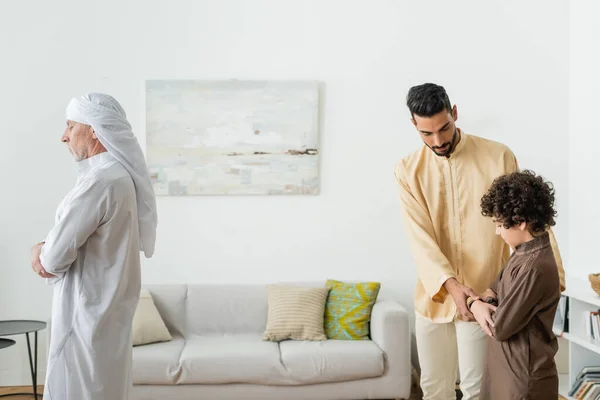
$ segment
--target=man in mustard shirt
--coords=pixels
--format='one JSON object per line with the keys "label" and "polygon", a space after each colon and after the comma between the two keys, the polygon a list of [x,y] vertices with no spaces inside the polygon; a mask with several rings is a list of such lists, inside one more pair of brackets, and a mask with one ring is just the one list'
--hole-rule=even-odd
{"label": "man in mustard shirt", "polygon": [[[395,169],[404,222],[417,270],[417,280],[414,299],[416,316],[415,331],[421,374],[421,386],[424,400],[455,399],[455,379],[460,376],[460,387],[464,400],[479,399],[487,337],[468,309],[466,302],[469,297],[476,297],[490,286],[510,255],[510,248],[495,232],[493,221],[482,216],[479,202],[497,176],[520,170],[515,155],[506,145],[463,132],[456,124],[458,117],[456,105],[452,106],[444,87],[429,83],[410,88],[407,98],[411,119],[425,145],[399,161]],[[550,230],[550,238],[559,270],[561,286],[560,291],[564,290],[564,272],[560,255],[554,236]]]}

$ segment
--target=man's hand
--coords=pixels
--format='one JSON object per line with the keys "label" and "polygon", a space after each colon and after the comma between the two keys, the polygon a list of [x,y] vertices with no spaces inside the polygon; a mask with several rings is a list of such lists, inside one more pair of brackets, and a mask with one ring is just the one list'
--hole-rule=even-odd
{"label": "man's hand", "polygon": [[494,325],[492,315],[496,310],[498,308],[493,305],[479,301],[474,301],[471,306],[471,310],[476,320],[479,324],[483,330],[488,336],[493,337],[493,333],[491,329]]}
{"label": "man's hand", "polygon": [[44,242],[40,242],[38,243],[32,247],[31,252],[31,263],[32,267],[35,261],[39,261],[41,253],[42,248],[44,244]]}
{"label": "man's hand", "polygon": [[456,304],[459,318],[460,319],[468,322],[475,321],[473,314],[469,310],[467,306],[467,299],[470,297],[475,300],[479,300],[479,296],[470,288],[461,284],[454,278],[450,278],[443,285],[453,298]]}
{"label": "man's hand", "polygon": [[45,278],[52,278],[56,276],[47,272],[46,272],[44,268],[41,263],[40,258],[41,250],[45,242],[40,242],[35,245],[31,250],[31,264],[32,268],[40,277]]}

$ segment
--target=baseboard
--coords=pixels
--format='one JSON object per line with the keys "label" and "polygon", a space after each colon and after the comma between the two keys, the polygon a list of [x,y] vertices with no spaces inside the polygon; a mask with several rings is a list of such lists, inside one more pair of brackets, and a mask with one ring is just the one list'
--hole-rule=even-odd
{"label": "baseboard", "polygon": [[[32,386],[31,374],[29,369],[25,369],[23,370],[12,370],[0,371],[0,386]],[[38,368],[37,375],[37,381],[38,385],[43,385],[45,382],[45,369]]]}

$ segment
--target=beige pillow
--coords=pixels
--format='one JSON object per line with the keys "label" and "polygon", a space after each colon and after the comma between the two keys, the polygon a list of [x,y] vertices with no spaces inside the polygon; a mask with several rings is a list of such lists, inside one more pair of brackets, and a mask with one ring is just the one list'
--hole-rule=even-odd
{"label": "beige pillow", "polygon": [[267,324],[263,339],[271,341],[280,341],[288,339],[299,340],[311,340],[318,341],[327,339],[324,330],[324,316],[326,300],[330,289],[326,287],[308,288],[297,287],[278,284],[280,285],[269,285],[268,292],[268,309]]}
{"label": "beige pillow", "polygon": [[141,290],[139,302],[133,320],[133,345],[135,346],[172,340],[172,337],[158,311],[154,303],[150,292],[146,290]]}

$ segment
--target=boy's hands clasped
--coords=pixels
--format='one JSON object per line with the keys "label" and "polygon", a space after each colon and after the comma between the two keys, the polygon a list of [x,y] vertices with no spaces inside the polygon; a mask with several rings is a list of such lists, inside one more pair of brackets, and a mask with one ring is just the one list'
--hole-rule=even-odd
{"label": "boy's hands clasped", "polygon": [[[457,306],[458,315],[459,319],[469,322],[476,321],[480,325],[482,329],[488,336],[493,337],[492,329],[495,325],[492,317],[495,312],[497,307],[482,300],[482,298],[496,298],[495,294],[489,289],[481,296],[477,295],[471,288],[461,284],[454,278],[450,278],[445,282],[444,286],[453,298]],[[469,307],[467,300],[473,301]]]}
{"label": "boy's hands clasped", "polygon": [[486,303],[482,301],[474,301],[471,306],[471,312],[477,322],[478,322],[482,329],[488,336],[493,337],[493,333],[491,329],[494,327],[494,322],[492,316],[495,311],[496,311],[497,307],[491,304]]}

